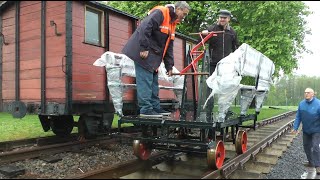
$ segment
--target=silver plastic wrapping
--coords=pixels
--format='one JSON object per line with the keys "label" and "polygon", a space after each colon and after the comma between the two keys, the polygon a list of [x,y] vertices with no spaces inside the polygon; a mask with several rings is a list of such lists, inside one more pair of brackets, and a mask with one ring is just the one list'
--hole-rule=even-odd
{"label": "silver plastic wrapping", "polygon": [[107,70],[108,84],[109,92],[112,98],[115,110],[118,115],[122,116],[123,114],[122,110],[123,106],[122,99],[123,101],[123,86],[120,80],[119,82],[120,77],[121,79],[121,68],[119,67],[108,67]]}
{"label": "silver plastic wrapping", "polygon": [[[274,64],[271,60],[261,53],[248,45],[248,44],[243,43],[237,50],[221,60],[217,65],[215,70],[213,74],[208,78],[206,82],[208,86],[212,91],[205,103],[204,109],[209,99],[214,97],[214,95],[218,95],[218,115],[215,115],[216,119],[215,121],[222,122],[224,121],[227,112],[237,94],[241,87],[241,96],[240,100],[241,110],[241,114],[246,114],[247,110],[251,103],[254,97],[257,95],[257,105],[256,111],[259,112],[263,102],[269,89],[273,82],[272,77],[275,68]],[[258,83],[257,90],[254,86],[250,86],[239,84],[243,76],[248,76],[258,78]],[[259,91],[267,92],[265,94],[257,93]]]}
{"label": "silver plastic wrapping", "polygon": [[238,51],[240,52],[236,52],[240,55],[239,61],[240,59],[241,68],[239,73],[243,76],[258,77],[259,74],[257,91],[269,91],[270,85],[274,84],[273,83],[272,76],[274,72],[275,68],[275,66],[273,62],[267,57],[255,49],[244,43],[234,52]]}
{"label": "silver plastic wrapping", "polygon": [[237,68],[239,67],[237,62],[239,62],[236,58],[232,58],[232,56],[227,56],[227,57],[221,60],[217,65],[215,70],[211,76],[206,80],[208,87],[212,89],[211,93],[208,98],[204,105],[204,109],[206,106],[206,104],[211,97],[214,97],[215,94],[228,94],[233,92],[234,91],[238,91],[240,87],[240,82],[242,78],[237,72]]}
{"label": "silver plastic wrapping", "polygon": [[223,122],[225,118],[226,114],[238,92],[240,88],[240,82],[242,78],[237,72],[239,71],[239,62],[240,64],[239,58],[236,57],[236,53],[223,59],[218,63],[216,68],[212,75],[206,80],[208,86],[212,89],[211,93],[205,103],[203,107],[204,109],[208,101],[212,96],[212,99],[216,93],[218,96],[218,115],[214,115],[214,121]]}
{"label": "silver plastic wrapping", "polygon": [[257,91],[269,91],[270,89],[270,87],[273,83],[272,75],[273,75],[275,67],[274,63],[271,60],[264,56],[262,56],[261,61],[261,66],[260,64],[261,69],[260,69],[258,82]]}
{"label": "silver plastic wrapping", "polygon": [[253,98],[255,97],[256,91],[254,86],[243,86],[240,91],[240,110],[241,108],[240,114],[242,115],[246,115],[247,113],[247,111],[252,102]]}
{"label": "silver plastic wrapping", "polygon": [[217,122],[224,122],[225,117],[228,110],[231,106],[233,101],[237,95],[240,87],[239,85],[237,88],[232,91],[229,92],[231,93],[225,94],[227,93],[219,94],[218,97],[218,106],[219,104],[218,111],[218,115]]}
{"label": "silver plastic wrapping", "polygon": [[[164,63],[162,62],[158,70],[159,79],[174,83],[173,84],[173,90],[179,102],[179,103],[181,107],[182,97],[182,91],[184,84],[184,75],[180,76],[173,76],[169,77],[166,73],[166,71]],[[172,72],[175,73],[180,73],[180,71],[179,71],[173,66]]]}
{"label": "silver plastic wrapping", "polygon": [[256,92],[255,101],[255,112],[260,112],[261,106],[262,108],[263,103],[266,98],[268,94],[268,91],[258,91]]}
{"label": "silver plastic wrapping", "polygon": [[[107,74],[107,78],[108,86],[111,98],[116,112],[119,116],[123,116],[123,95],[126,90],[132,88],[136,88],[136,84],[126,84],[122,83],[121,78],[122,76],[126,76],[135,77],[135,70],[134,61],[125,55],[108,51],[107,51],[98,59],[92,64],[95,66],[103,67],[105,66]],[[181,106],[182,93],[184,76],[174,76],[170,77],[166,74],[166,70],[163,61],[159,68],[159,79],[161,79],[173,83],[173,87],[163,86],[159,86],[160,88],[167,89],[173,89]],[[173,73],[179,73],[179,71],[173,66]]]}

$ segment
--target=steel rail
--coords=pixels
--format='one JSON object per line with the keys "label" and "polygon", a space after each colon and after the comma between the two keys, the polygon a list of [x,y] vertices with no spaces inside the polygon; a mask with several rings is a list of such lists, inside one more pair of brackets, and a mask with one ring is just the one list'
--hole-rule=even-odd
{"label": "steel rail", "polygon": [[244,153],[231,160],[222,166],[222,168],[218,170],[212,172],[202,177],[202,179],[215,179],[228,178],[228,176],[240,167],[241,169],[245,163],[254,157],[265,148],[270,146],[273,141],[274,141],[287,131],[292,128],[294,120],[292,120],[286,124],[273,133],[268,136],[263,140],[253,146]]}

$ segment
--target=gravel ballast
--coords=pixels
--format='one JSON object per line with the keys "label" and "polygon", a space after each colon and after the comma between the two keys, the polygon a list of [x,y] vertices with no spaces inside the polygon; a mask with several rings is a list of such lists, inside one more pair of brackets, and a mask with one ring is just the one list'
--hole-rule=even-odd
{"label": "gravel ballast", "polygon": [[[77,153],[71,152],[61,153],[53,155],[63,159],[59,161],[54,163],[50,163],[40,159],[29,159],[22,161],[20,161],[10,164],[11,165],[25,168],[25,175],[12,178],[24,178],[29,177],[48,179],[52,178],[55,179],[61,179],[75,175],[109,166],[137,158],[133,155],[133,151],[131,146],[115,144],[107,148],[93,147],[88,148],[81,150],[85,152]],[[6,179],[10,178],[0,173],[0,179]]]}
{"label": "gravel ballast", "polygon": [[300,132],[294,139],[287,151],[283,153],[283,155],[279,158],[277,163],[272,169],[270,173],[268,173],[266,178],[271,179],[301,179],[301,177],[307,169],[303,164],[307,160],[303,147],[302,132]]}

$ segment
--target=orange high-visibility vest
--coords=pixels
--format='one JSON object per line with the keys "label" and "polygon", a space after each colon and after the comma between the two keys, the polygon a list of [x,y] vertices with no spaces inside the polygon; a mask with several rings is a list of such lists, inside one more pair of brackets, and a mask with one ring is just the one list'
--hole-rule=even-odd
{"label": "orange high-visibility vest", "polygon": [[164,57],[170,42],[170,40],[174,40],[175,38],[175,31],[177,23],[176,21],[175,21],[171,23],[170,11],[168,7],[161,6],[157,6],[150,10],[148,14],[149,14],[156,9],[162,10],[161,11],[164,17],[164,19],[162,23],[159,27],[161,32],[169,35],[167,40],[166,43],[164,50],[162,60]]}

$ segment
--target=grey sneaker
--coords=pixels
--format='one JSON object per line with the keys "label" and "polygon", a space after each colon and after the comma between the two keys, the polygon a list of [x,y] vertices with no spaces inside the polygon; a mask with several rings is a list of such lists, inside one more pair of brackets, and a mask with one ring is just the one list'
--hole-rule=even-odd
{"label": "grey sneaker", "polygon": [[165,116],[171,115],[171,112],[163,110],[164,109],[154,109],[154,111],[162,115],[166,115]]}
{"label": "grey sneaker", "polygon": [[163,116],[163,115],[156,112],[152,110],[150,111],[148,111],[144,113],[140,113],[140,116],[143,117],[158,118],[162,118]]}
{"label": "grey sneaker", "polygon": [[306,167],[313,167],[311,163],[308,161],[307,161],[302,164]]}
{"label": "grey sneaker", "polygon": [[316,171],[317,175],[320,175],[320,167],[316,167]]}

